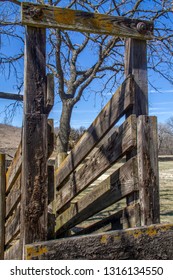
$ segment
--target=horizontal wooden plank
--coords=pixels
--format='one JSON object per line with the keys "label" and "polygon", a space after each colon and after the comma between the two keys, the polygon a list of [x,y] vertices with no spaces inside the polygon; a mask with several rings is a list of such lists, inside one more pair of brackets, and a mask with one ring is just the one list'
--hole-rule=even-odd
{"label": "horizontal wooden plank", "polygon": [[14,212],[12,216],[10,216],[6,223],[5,230],[5,243],[6,245],[12,241],[18,234],[20,230],[20,204]]}
{"label": "horizontal wooden plank", "polygon": [[22,258],[22,249],[21,244],[19,238],[16,242],[5,251],[4,259],[7,260],[21,260]]}
{"label": "horizontal wooden plank", "polygon": [[73,198],[101,175],[114,163],[128,151],[133,148],[136,144],[136,116],[132,115],[121,125],[119,129],[119,133],[115,132],[113,136],[112,136],[100,147],[96,151],[83,165],[79,170],[71,174],[69,179],[62,188],[57,194],[56,199],[56,210],[58,211],[67,203]]}
{"label": "horizontal wooden plank", "polygon": [[19,101],[23,101],[23,95],[10,93],[4,92],[0,92],[0,98],[4,99],[13,100]]}
{"label": "horizontal wooden plank", "polygon": [[89,153],[98,143],[105,135],[111,128],[125,113],[128,108],[133,105],[134,97],[134,80],[130,77],[125,80],[100,113],[94,121],[90,126],[85,134],[81,138],[75,146],[74,148],[58,169],[57,169],[55,173],[56,181],[56,185],[59,186],[64,180],[76,167]]}
{"label": "horizontal wooden plank", "polygon": [[14,182],[21,171],[22,161],[22,151],[21,142],[20,145],[19,145],[12,162],[10,165],[6,174],[6,192],[7,194],[10,190]]}
{"label": "horizontal wooden plank", "polygon": [[152,22],[122,17],[117,17],[104,14],[94,13],[55,7],[51,6],[41,5],[35,5],[31,3],[26,3],[22,2],[22,24],[27,25],[39,27],[43,27],[64,29],[90,33],[103,34],[112,35],[120,37],[129,37],[138,39],[147,40],[152,38],[153,24]]}
{"label": "horizontal wooden plank", "polygon": [[19,174],[10,191],[6,198],[6,218],[8,218],[8,217],[15,208],[20,201],[21,195],[21,174]]}
{"label": "horizontal wooden plank", "polygon": [[[104,232],[104,228],[109,224],[109,230],[125,229],[134,227],[139,226],[140,226],[139,205],[139,204],[134,204],[136,205],[131,205],[122,209],[115,213],[103,219],[98,222],[96,222],[89,226],[83,229],[77,231],[79,232],[75,233],[75,236],[80,235],[95,233],[98,231],[102,230],[102,232]],[[138,214],[138,224],[137,226],[134,217],[135,216],[137,216]],[[120,227],[115,227],[118,226]],[[108,226],[107,229],[108,231]]]}
{"label": "horizontal wooden plank", "polygon": [[89,193],[87,194],[76,203],[71,203],[70,207],[57,217],[56,222],[56,231],[57,235],[78,224],[104,209],[123,198],[127,195],[136,190],[137,190],[137,161],[135,157],[126,163],[105,180],[102,182]]}
{"label": "horizontal wooden plank", "polygon": [[158,259],[171,260],[173,259],[173,244],[172,240],[173,234],[173,224],[158,224],[149,226],[135,228],[124,230],[120,230],[97,234],[86,235],[79,237],[58,239],[56,240],[31,244],[25,246],[25,259],[32,260],[75,260],[83,259],[88,260],[126,260],[154,260]]}

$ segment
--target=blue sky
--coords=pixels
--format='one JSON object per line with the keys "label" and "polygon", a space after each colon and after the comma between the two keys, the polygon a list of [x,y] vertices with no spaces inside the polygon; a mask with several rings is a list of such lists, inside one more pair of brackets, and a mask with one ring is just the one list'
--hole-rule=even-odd
{"label": "blue sky", "polygon": [[[160,80],[162,87],[162,89],[160,85],[159,89],[160,93],[149,89],[149,114],[158,117],[158,122],[162,122],[162,123],[167,121],[169,117],[173,116],[173,87],[169,84],[162,80]],[[88,127],[103,107],[108,101],[112,95],[107,95],[104,101],[98,96],[90,95],[87,102],[83,99],[77,104],[73,111],[72,119],[71,124],[72,127],[76,128],[81,126]],[[55,126],[59,126],[59,120],[61,112],[61,104],[56,98],[54,107],[49,117],[54,119]],[[4,116],[5,116],[3,112],[6,106],[10,105],[13,101],[9,100],[0,99],[0,122],[4,122]],[[21,126],[22,122],[22,107],[16,109],[16,114],[13,119],[12,124],[16,126]],[[9,82],[5,81],[2,78],[1,81],[0,91],[16,92],[12,89],[10,90]]]}
{"label": "blue sky", "polygon": [[[166,122],[169,117],[173,116],[173,85],[167,82],[162,78],[152,72],[148,76],[153,75],[152,78],[153,82],[155,79],[155,85],[158,88],[159,92],[154,91],[152,88],[149,88],[149,111],[150,115],[158,116],[158,122]],[[76,128],[81,126],[88,127],[103,107],[108,101],[111,97],[111,95],[107,95],[104,100],[100,98],[99,94],[97,95],[91,93],[87,99],[89,101],[86,101],[82,98],[80,102],[76,106],[73,111],[72,117],[71,126]],[[7,73],[5,78],[2,74],[1,76],[0,91],[16,93],[16,89],[14,86],[16,83],[12,74],[9,78]],[[20,40],[16,40],[14,44],[8,41],[0,42],[0,54],[4,52],[4,50],[8,51],[8,54],[14,55],[13,54],[17,48],[21,49]],[[50,115],[50,118],[54,118],[55,122],[55,126],[59,126],[59,120],[61,112],[61,105],[57,98],[56,98],[54,107]],[[4,111],[6,107],[10,105],[13,102],[9,100],[0,99],[0,122],[4,122],[4,118],[5,116]],[[15,115],[12,122],[12,125],[21,126],[22,124],[22,108],[17,108]],[[17,66],[21,73],[23,70],[23,64]],[[84,62],[85,64],[86,58]]]}

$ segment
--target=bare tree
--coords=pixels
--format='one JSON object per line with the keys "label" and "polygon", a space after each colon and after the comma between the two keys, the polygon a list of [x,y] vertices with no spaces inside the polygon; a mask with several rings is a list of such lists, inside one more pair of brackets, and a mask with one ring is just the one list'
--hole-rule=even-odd
{"label": "bare tree", "polygon": [[[47,66],[50,72],[53,72],[57,83],[57,91],[62,103],[62,110],[59,133],[57,143],[59,152],[66,153],[68,146],[68,141],[70,133],[70,122],[73,109],[76,104],[86,92],[90,91],[94,94],[94,90],[102,95],[108,92],[113,92],[115,86],[123,76],[124,66],[123,58],[124,48],[124,40],[120,38],[100,35],[85,34],[72,32],[51,29],[48,34],[47,39],[49,45],[48,50],[48,61]],[[160,1],[154,0],[150,1],[140,0],[120,0],[116,1],[112,0],[101,0],[97,1],[83,0],[62,0],[57,1],[49,0],[48,5],[58,6],[75,9],[98,13],[104,13],[117,16],[123,16],[133,18],[139,18],[154,21],[155,27],[155,39],[148,43],[148,65],[151,72],[156,72],[172,84],[173,62],[172,58],[173,48],[173,26],[172,1]],[[95,81],[98,81],[97,86],[92,89],[91,88]],[[11,0],[13,7],[16,1]],[[156,88],[151,79],[149,82]]]}
{"label": "bare tree", "polygon": [[168,132],[173,138],[173,116],[169,118],[167,122]]}
{"label": "bare tree", "polygon": [[[158,128],[158,144],[159,154],[164,155],[172,155],[173,153],[173,126],[171,126],[173,124],[170,120],[170,118],[167,123],[159,123]],[[171,118],[172,120],[173,122],[173,118]],[[170,123],[172,124],[170,125],[168,124]]]}

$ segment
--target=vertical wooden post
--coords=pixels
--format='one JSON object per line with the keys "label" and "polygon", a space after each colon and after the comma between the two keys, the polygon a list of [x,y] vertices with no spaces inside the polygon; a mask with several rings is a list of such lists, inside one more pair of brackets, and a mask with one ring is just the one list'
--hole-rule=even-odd
{"label": "vertical wooden post", "polygon": [[[55,197],[54,196],[55,191],[54,174],[54,166],[50,165],[49,167],[48,165],[48,226],[47,239],[50,240],[55,238],[55,213],[53,213],[53,205]],[[48,122],[48,131],[47,129],[48,135],[48,157],[50,157],[54,149],[54,136],[55,138],[54,130],[54,126],[53,119],[49,119]]]}
{"label": "vertical wooden post", "polygon": [[22,224],[24,245],[30,243],[37,241],[42,241],[47,239],[47,215],[48,193],[47,166],[48,149],[47,136],[47,114],[45,114],[46,98],[46,52],[45,48],[46,44],[46,33],[45,29],[30,27],[26,27],[25,70],[25,81],[24,104],[24,119],[23,140],[22,144],[23,148],[23,164],[22,166],[23,170],[22,174],[23,178],[22,209]]}
{"label": "vertical wooden post", "polygon": [[138,169],[139,191],[140,206],[141,214],[141,225],[148,225],[160,222],[160,216],[159,193],[159,186],[158,163],[158,151],[157,128],[157,121],[156,117],[143,116],[139,116],[137,122],[137,149]]}
{"label": "vertical wooden post", "polygon": [[148,113],[148,87],[147,66],[147,45],[146,41],[133,39],[132,40],[131,38],[126,40],[125,61],[125,75],[128,76],[129,74],[133,74],[135,82],[135,104],[132,109],[127,113],[127,117],[131,114],[136,114],[136,116],[143,115],[147,115]]}
{"label": "vertical wooden post", "polygon": [[0,260],[2,260],[4,259],[4,255],[5,237],[5,191],[6,187],[5,182],[5,156],[4,154],[0,154]]}
{"label": "vertical wooden post", "polygon": [[[145,40],[139,40],[128,38],[130,39],[126,39],[125,60],[125,76],[132,74],[134,78],[135,84],[135,102],[132,108],[130,108],[126,115],[127,118],[130,114],[135,114],[136,116],[143,115],[147,115],[148,113],[148,89],[147,66],[147,44]],[[127,195],[126,201],[127,205],[129,205],[133,203],[137,203],[139,197],[138,192],[134,192],[134,193],[128,196]],[[126,157],[126,160],[130,160],[129,159],[137,154],[137,150],[133,150],[133,151],[128,153]],[[138,220],[139,215],[136,215],[136,225],[139,225],[139,218]]]}

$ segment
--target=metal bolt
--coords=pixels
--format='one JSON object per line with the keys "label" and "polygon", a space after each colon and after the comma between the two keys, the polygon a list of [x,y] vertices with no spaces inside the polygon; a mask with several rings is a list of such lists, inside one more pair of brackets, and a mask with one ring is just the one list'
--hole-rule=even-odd
{"label": "metal bolt", "polygon": [[139,33],[141,33],[145,34],[147,30],[147,26],[146,23],[142,22],[139,22],[137,25],[137,29]]}

